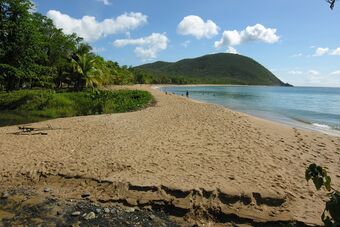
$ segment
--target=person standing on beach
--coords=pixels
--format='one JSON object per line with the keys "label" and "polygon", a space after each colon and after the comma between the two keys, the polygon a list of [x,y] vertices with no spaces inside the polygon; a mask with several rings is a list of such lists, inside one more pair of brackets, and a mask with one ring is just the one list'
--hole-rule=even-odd
{"label": "person standing on beach", "polygon": [[189,91],[187,89],[186,93],[186,97],[189,98]]}

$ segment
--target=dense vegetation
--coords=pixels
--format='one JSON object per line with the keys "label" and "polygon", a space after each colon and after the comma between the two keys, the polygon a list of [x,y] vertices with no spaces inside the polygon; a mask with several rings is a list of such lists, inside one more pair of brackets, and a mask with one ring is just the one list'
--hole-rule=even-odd
{"label": "dense vegetation", "polygon": [[[133,69],[126,66],[121,67],[117,62],[106,61],[101,57],[92,53],[92,47],[75,34],[69,35],[64,34],[62,30],[56,28],[50,19],[38,13],[32,13],[33,3],[29,0],[0,0],[0,126],[32,122],[60,117],[94,114],[132,111],[147,106],[152,100],[151,94],[143,91],[110,91],[96,90],[98,86],[113,84],[134,84],[137,78]],[[138,74],[140,82],[143,79]]]}
{"label": "dense vegetation", "polygon": [[101,57],[94,54],[90,45],[84,42],[83,39],[75,34],[69,35],[64,34],[62,30],[56,28],[50,19],[38,13],[32,13],[32,4],[30,0],[0,0],[0,90],[11,91],[21,89],[26,89],[35,87],[52,89],[50,88],[58,89],[68,87],[73,89],[79,91],[87,87],[95,88],[101,85],[114,84],[132,84],[138,82],[145,82],[143,75],[135,74],[134,70],[130,67],[125,66],[121,67],[117,62],[110,61],[106,61]]}
{"label": "dense vegetation", "polygon": [[137,110],[145,107],[151,103],[153,99],[150,93],[145,91],[127,90],[123,90],[109,91],[99,90],[92,92],[88,91],[76,92],[57,92],[53,90],[23,90],[7,93],[4,92],[0,93],[0,126],[27,123],[50,119],[64,117],[109,113],[126,112]]}
{"label": "dense vegetation", "polygon": [[198,83],[217,83],[230,84],[253,85],[280,85],[278,86],[286,85],[276,77],[271,72],[251,58],[236,54],[219,53],[217,54],[208,55],[192,59],[185,59],[175,63],[161,62],[156,62],[151,64],[147,64],[136,67],[137,70],[143,70],[148,73],[152,74],[156,78],[181,78]]}

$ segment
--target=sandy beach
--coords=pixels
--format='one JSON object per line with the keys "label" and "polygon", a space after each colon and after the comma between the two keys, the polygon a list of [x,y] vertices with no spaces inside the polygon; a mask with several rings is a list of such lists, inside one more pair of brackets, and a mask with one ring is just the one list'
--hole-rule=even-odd
{"label": "sandy beach", "polygon": [[335,188],[340,189],[340,138],[315,132],[306,131],[271,122],[229,110],[220,106],[196,102],[183,97],[172,95],[166,95],[148,86],[133,86],[129,88],[149,90],[158,102],[153,106],[140,111],[120,114],[88,116],[52,120],[29,125],[38,128],[52,126],[53,130],[45,130],[49,135],[14,135],[18,130],[18,126],[0,127],[0,192],[16,187],[33,187],[38,191],[47,186],[60,198],[76,198],[84,191],[90,191],[92,200],[107,202],[121,202],[130,206],[160,206],[172,210],[174,216],[180,217],[192,223],[221,222],[227,219],[245,222],[295,221],[315,225],[322,225],[320,217],[324,207],[325,193],[316,191],[312,183],[307,184],[304,177],[306,167],[313,162],[323,166],[327,166]]}

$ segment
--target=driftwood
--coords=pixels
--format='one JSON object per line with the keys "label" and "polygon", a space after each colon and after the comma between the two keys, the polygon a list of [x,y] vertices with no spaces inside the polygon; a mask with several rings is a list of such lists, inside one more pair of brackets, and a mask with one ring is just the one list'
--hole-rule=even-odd
{"label": "driftwood", "polygon": [[48,135],[48,133],[42,131],[51,130],[57,130],[62,128],[54,128],[49,124],[48,123],[47,127],[39,127],[41,128],[27,126],[27,125],[22,126],[18,126],[19,131],[11,134],[20,135]]}
{"label": "driftwood", "polygon": [[29,133],[33,131],[41,131],[48,130],[52,130],[53,128],[49,123],[47,127],[40,128],[36,128],[27,126],[20,126],[17,128],[23,132],[27,132]]}

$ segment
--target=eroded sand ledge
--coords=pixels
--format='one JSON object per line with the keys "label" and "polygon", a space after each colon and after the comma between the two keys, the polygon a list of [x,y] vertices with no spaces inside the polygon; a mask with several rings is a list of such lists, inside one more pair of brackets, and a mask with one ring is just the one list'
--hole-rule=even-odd
{"label": "eroded sand ledge", "polygon": [[54,193],[62,198],[76,198],[85,190],[91,192],[91,199],[105,202],[116,201],[132,206],[142,206],[163,207],[176,216],[192,219],[213,219],[220,222],[236,219],[246,222],[297,221],[309,224],[321,224],[320,218],[324,205],[322,199],[324,194],[316,192],[312,185],[307,185],[304,179],[304,172],[309,163],[315,162],[328,167],[335,188],[340,188],[340,138],[317,133],[299,130],[255,118],[214,105],[193,102],[185,98],[172,95],[166,95],[150,88],[138,86],[134,88],[146,89],[153,93],[157,101],[155,106],[138,112],[108,115],[67,118],[32,124],[35,127],[45,127],[49,124],[58,130],[49,130],[47,135],[21,136],[10,134],[17,131],[17,127],[0,127],[0,191],[16,186],[33,186],[39,189],[47,185],[52,188]]}

